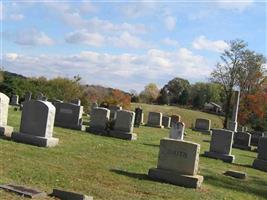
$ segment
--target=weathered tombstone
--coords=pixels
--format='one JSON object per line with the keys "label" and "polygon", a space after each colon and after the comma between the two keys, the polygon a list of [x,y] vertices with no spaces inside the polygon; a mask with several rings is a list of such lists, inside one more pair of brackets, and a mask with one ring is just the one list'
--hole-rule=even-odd
{"label": "weathered tombstone", "polygon": [[12,132],[13,132],[13,127],[7,125],[8,117],[9,100],[9,97],[3,93],[0,93],[0,135],[10,137]]}
{"label": "weathered tombstone", "polygon": [[229,130],[221,129],[213,129],[212,132],[211,140],[210,145],[210,149],[209,151],[205,151],[204,156],[217,159],[220,159],[226,162],[232,163],[234,161],[235,157],[234,155],[231,155],[231,153],[233,141],[234,132]]}
{"label": "weathered tombstone", "polygon": [[83,106],[81,106],[71,103],[56,103],[55,106],[56,108],[55,125],[60,127],[69,128],[77,130],[85,130],[85,126],[81,125],[83,124],[82,118],[83,110]]}
{"label": "weathered tombstone", "polygon": [[259,139],[262,137],[264,137],[264,132],[254,131],[252,131],[251,134],[251,145],[256,146],[258,146]]}
{"label": "weathered tombstone", "polygon": [[131,140],[135,140],[137,139],[137,135],[134,133],[133,132],[134,121],[135,117],[135,113],[131,111],[124,110],[121,110],[117,111],[117,116],[115,122],[115,124],[113,130],[110,131],[110,136],[122,139]]}
{"label": "weathered tombstone", "polygon": [[171,115],[171,126],[173,123],[177,123],[181,121],[181,116],[179,115]]}
{"label": "weathered tombstone", "polygon": [[254,160],[253,164],[253,168],[254,168],[267,172],[267,137],[262,137],[259,139],[258,148],[258,155],[256,159]]}
{"label": "weathered tombstone", "polygon": [[162,124],[164,127],[165,128],[170,128],[171,126],[171,118],[167,116],[163,116],[162,119]]}
{"label": "weathered tombstone", "polygon": [[39,92],[38,92],[36,96],[36,100],[43,100],[44,96],[43,93]]}
{"label": "weathered tombstone", "polygon": [[208,134],[212,133],[211,132],[210,127],[211,129],[211,120],[207,119],[203,119],[199,118],[197,120],[196,118],[195,127],[194,126],[193,130]]}
{"label": "weathered tombstone", "polygon": [[116,117],[117,111],[122,110],[122,107],[117,105],[111,105],[108,107],[110,111],[110,119],[112,120],[116,119]]}
{"label": "weathered tombstone", "polygon": [[160,140],[160,148],[158,161],[157,168],[153,168],[149,169],[148,176],[153,179],[166,182],[185,187],[195,188],[199,188],[203,181],[203,176],[197,175],[198,169],[199,155],[200,149],[200,145],[195,143],[186,141],[170,139],[164,139]]}
{"label": "weathered tombstone", "polygon": [[242,149],[245,150],[251,150],[250,142],[251,140],[251,134],[250,134],[246,132],[237,132],[235,133],[234,134],[234,140],[233,147],[236,148]]}
{"label": "weathered tombstone", "polygon": [[23,101],[30,101],[31,99],[32,93],[29,91],[25,93],[25,100]]}
{"label": "weathered tombstone", "polygon": [[89,196],[82,194],[74,192],[66,191],[59,189],[53,189],[53,191],[51,195],[52,196],[59,198],[61,200],[93,200],[93,197],[91,196]]}
{"label": "weathered tombstone", "polygon": [[71,103],[75,104],[79,106],[81,105],[81,100],[79,99],[75,99],[71,100]]}
{"label": "weathered tombstone", "polygon": [[46,102],[37,100],[30,100],[32,101],[25,102],[23,108],[21,119],[20,128],[20,132],[13,132],[11,138],[18,142],[26,143],[38,146],[45,147],[52,147],[58,145],[58,138],[53,138],[53,133],[55,113],[55,108],[50,102]]}
{"label": "weathered tombstone", "polygon": [[236,132],[237,132],[238,123],[237,122],[238,113],[239,101],[240,93],[239,91],[235,91],[234,94],[234,104],[232,116],[231,121],[229,121],[228,125],[228,129],[233,131]]}
{"label": "weathered tombstone", "polygon": [[141,123],[142,125],[142,120],[143,110],[139,107],[135,109],[135,115],[134,126],[136,127],[140,127]]}
{"label": "weathered tombstone", "polygon": [[164,126],[162,124],[162,113],[158,112],[149,112],[147,124],[145,125],[152,127],[160,128],[164,128]]}
{"label": "weathered tombstone", "polygon": [[146,124],[144,122],[144,113],[142,113],[141,118],[141,125],[142,125]]}
{"label": "weathered tombstone", "polygon": [[107,128],[110,117],[110,110],[106,108],[98,107],[96,108],[94,108],[91,112],[89,126],[91,127],[87,127],[86,130],[88,132],[96,134],[105,135],[107,134]]}
{"label": "weathered tombstone", "polygon": [[6,184],[8,185],[0,185],[0,189],[1,187],[2,189],[16,193],[25,197],[34,198],[41,198],[39,199],[47,197],[47,194],[44,192],[31,188],[23,186],[11,184]]}
{"label": "weathered tombstone", "polygon": [[169,138],[174,139],[183,140],[184,135],[185,125],[183,122],[179,122],[175,123],[175,121],[172,125],[171,130],[170,128],[170,133]]}
{"label": "weathered tombstone", "polygon": [[19,104],[19,96],[17,95],[12,95],[10,103],[10,105],[13,105],[18,106]]}

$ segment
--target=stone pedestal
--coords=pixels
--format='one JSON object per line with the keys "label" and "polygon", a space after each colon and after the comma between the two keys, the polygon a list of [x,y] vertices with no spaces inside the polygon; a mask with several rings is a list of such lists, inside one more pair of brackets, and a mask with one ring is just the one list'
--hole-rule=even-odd
{"label": "stone pedestal", "polygon": [[170,139],[165,138],[160,141],[160,148],[159,157],[158,161],[157,168],[153,168],[149,169],[148,176],[155,180],[169,183],[185,187],[194,188],[199,188],[203,181],[203,176],[197,175],[198,169],[199,155],[200,149],[200,145],[195,143],[185,141]]}

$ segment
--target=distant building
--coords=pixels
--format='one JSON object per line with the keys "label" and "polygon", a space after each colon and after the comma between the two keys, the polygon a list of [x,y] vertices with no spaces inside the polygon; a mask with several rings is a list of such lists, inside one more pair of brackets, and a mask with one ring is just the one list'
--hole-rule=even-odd
{"label": "distant building", "polygon": [[204,110],[207,112],[216,113],[220,114],[218,113],[222,113],[222,107],[219,105],[213,102],[209,102],[211,103],[205,103],[204,108]]}

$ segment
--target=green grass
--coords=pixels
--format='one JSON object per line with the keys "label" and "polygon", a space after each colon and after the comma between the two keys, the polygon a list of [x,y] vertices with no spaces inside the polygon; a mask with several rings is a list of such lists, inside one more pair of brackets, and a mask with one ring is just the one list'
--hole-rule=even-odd
{"label": "green grass", "polygon": [[[168,130],[147,127],[135,128],[134,132],[138,134],[138,141],[127,141],[95,135],[84,132],[61,128],[54,128],[54,136],[60,139],[59,145],[53,148],[41,148],[33,146],[0,139],[0,184],[7,183],[14,183],[34,187],[47,192],[51,192],[53,188],[62,188],[73,191],[81,192],[85,194],[92,195],[94,199],[121,200],[130,199],[134,200],[143,199],[166,199],[170,200],[185,199],[195,200],[202,199],[208,199],[212,200],[219,199],[244,199],[248,200],[267,199],[267,173],[254,169],[250,167],[253,161],[256,157],[256,153],[234,149],[232,153],[236,156],[235,164],[230,164],[217,160],[207,158],[200,156],[199,174],[204,176],[204,180],[201,189],[189,189],[169,184],[152,181],[146,176],[149,168],[156,167],[159,148],[159,143],[160,139],[168,136]],[[154,106],[142,105],[145,111],[149,110],[162,109],[162,112],[178,112],[187,123],[197,117],[209,116],[214,121],[219,124],[220,120],[218,117],[194,111],[164,106]],[[209,149],[209,143],[202,141],[210,137],[187,129],[187,133],[186,140],[193,141],[201,144],[201,153]],[[248,176],[248,180],[243,180],[235,179],[221,174],[228,169],[238,170],[247,172]],[[13,126],[18,130],[21,112],[10,109],[9,116],[9,125]],[[0,200],[5,199],[9,200],[18,199],[24,199],[13,194],[0,190]],[[194,116],[191,118],[189,114],[193,112]]]}

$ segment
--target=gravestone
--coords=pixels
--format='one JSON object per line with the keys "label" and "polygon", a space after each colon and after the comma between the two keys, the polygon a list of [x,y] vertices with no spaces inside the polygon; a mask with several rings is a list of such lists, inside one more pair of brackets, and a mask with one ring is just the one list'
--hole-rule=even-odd
{"label": "gravestone", "polygon": [[61,200],[93,200],[93,197],[91,196],[89,196],[82,194],[74,192],[67,191],[59,189],[53,189],[53,191],[51,195],[52,196],[59,198]]}
{"label": "gravestone", "polygon": [[160,141],[160,148],[158,161],[157,168],[153,168],[149,169],[148,176],[155,180],[166,182],[177,185],[185,187],[194,188],[199,188],[203,181],[203,176],[197,175],[199,159],[200,145],[195,143],[186,141],[170,139],[165,138]]}
{"label": "gravestone", "polygon": [[234,102],[232,117],[228,124],[228,129],[233,131],[236,132],[237,132],[238,122],[237,124],[238,110],[239,104],[240,92],[238,91],[234,91]]}
{"label": "gravestone", "polygon": [[11,138],[18,142],[26,143],[38,146],[45,147],[52,147],[58,145],[58,138],[53,138],[53,133],[55,114],[55,108],[50,102],[46,102],[37,100],[30,100],[32,101],[25,102],[23,107],[20,126],[20,132],[13,132]]}
{"label": "gravestone", "polygon": [[158,112],[149,112],[147,124],[145,125],[152,127],[160,128],[164,128],[164,126],[162,124],[162,113]]}
{"label": "gravestone", "polygon": [[135,140],[137,139],[137,135],[134,133],[133,132],[134,121],[135,117],[135,113],[131,111],[124,110],[121,110],[117,111],[117,116],[115,122],[115,124],[113,130],[110,131],[110,136],[122,139],[131,140]]}
{"label": "gravestone", "polygon": [[142,108],[139,107],[135,109],[135,115],[134,126],[136,127],[140,127],[140,126],[142,123],[142,118],[143,112]]}
{"label": "gravestone", "polygon": [[8,117],[9,101],[9,97],[3,93],[0,93],[0,134],[1,136],[5,136],[10,137],[12,132],[13,132],[13,127],[7,125]]}
{"label": "gravestone", "polygon": [[242,126],[238,126],[237,128],[237,132],[247,132],[248,131],[248,127]]}
{"label": "gravestone", "polygon": [[97,102],[93,102],[91,105],[91,110],[98,107],[98,106]]}
{"label": "gravestone", "polygon": [[142,125],[146,124],[144,122],[144,113],[142,113],[141,118],[141,125]]}
{"label": "gravestone", "polygon": [[25,100],[23,101],[30,101],[31,99],[32,93],[29,91],[25,93]]}
{"label": "gravestone", "polygon": [[179,115],[171,115],[171,127],[173,123],[177,123],[181,121],[181,116]]}
{"label": "gravestone", "polygon": [[82,113],[83,115],[83,106],[80,106],[76,104],[70,103],[57,103],[55,104],[56,110],[55,121],[55,125],[61,127],[73,129],[78,130],[85,130],[85,126],[83,126]]}
{"label": "gravestone", "polygon": [[254,160],[253,164],[253,168],[254,168],[267,172],[267,137],[262,137],[259,139],[258,148],[258,155],[256,159]]}
{"label": "gravestone", "polygon": [[122,107],[117,105],[111,105],[108,107],[110,111],[110,118],[111,120],[115,120],[116,118],[117,111],[122,110]]}
{"label": "gravestone", "polygon": [[260,138],[265,136],[264,133],[265,132],[256,131],[252,131],[251,134],[251,145],[256,146],[258,146],[258,143]]}
{"label": "gravestone", "polygon": [[12,95],[10,103],[10,105],[13,105],[18,106],[19,104],[19,96],[17,95]]}
{"label": "gravestone", "polygon": [[162,124],[164,127],[165,128],[170,128],[171,126],[171,118],[167,116],[163,116],[162,119]]}
{"label": "gravestone", "polygon": [[183,140],[184,135],[185,125],[183,122],[179,122],[175,123],[175,121],[172,125],[171,130],[170,128],[170,133],[169,138],[174,139]]}
{"label": "gravestone", "polygon": [[91,133],[103,135],[105,135],[109,132],[107,132],[108,124],[110,117],[110,110],[106,108],[98,107],[96,108],[94,108],[91,112],[90,118],[89,127],[86,128],[86,131]]}
{"label": "gravestone", "polygon": [[245,150],[251,150],[250,142],[251,140],[251,134],[250,134],[246,132],[237,132],[235,133],[234,134],[234,140],[233,147],[236,148],[242,149]]}
{"label": "gravestone", "polygon": [[70,103],[78,105],[79,107],[81,104],[81,100],[79,99],[74,99],[70,101],[72,102]]}
{"label": "gravestone", "polygon": [[58,99],[54,99],[51,101],[54,106],[58,103],[63,103],[63,101]]}
{"label": "gravestone", "polygon": [[207,119],[203,119],[200,118],[196,119],[195,126],[193,129],[193,130],[201,132],[207,134],[211,134],[211,129],[210,131],[211,125],[211,120]]}
{"label": "gravestone", "polygon": [[221,129],[213,129],[212,132],[211,140],[210,145],[210,149],[209,151],[205,151],[204,156],[217,159],[220,159],[226,162],[232,163],[234,161],[235,157],[234,155],[231,155],[232,146],[233,142],[234,132],[229,130]]}
{"label": "gravestone", "polygon": [[39,92],[38,92],[36,96],[36,100],[43,100],[44,96],[43,93]]}

